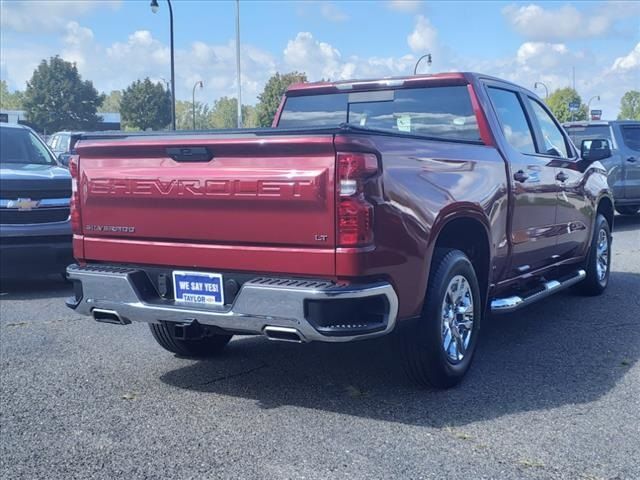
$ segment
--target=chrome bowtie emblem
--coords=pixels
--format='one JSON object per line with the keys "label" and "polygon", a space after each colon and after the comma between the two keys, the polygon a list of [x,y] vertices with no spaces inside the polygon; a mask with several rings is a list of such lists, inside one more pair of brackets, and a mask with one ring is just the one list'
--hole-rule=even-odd
{"label": "chrome bowtie emblem", "polygon": [[19,198],[16,200],[12,200],[7,203],[7,208],[14,208],[23,211],[28,211],[39,207],[41,201],[37,200],[32,200],[29,198]]}

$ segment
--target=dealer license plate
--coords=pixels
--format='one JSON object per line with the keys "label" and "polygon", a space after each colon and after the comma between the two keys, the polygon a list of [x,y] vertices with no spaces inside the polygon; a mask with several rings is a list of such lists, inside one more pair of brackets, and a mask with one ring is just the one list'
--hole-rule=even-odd
{"label": "dealer license plate", "polygon": [[174,298],[175,302],[195,304],[212,306],[219,305],[224,305],[224,296],[222,274],[212,273],[181,271],[173,271],[173,278]]}

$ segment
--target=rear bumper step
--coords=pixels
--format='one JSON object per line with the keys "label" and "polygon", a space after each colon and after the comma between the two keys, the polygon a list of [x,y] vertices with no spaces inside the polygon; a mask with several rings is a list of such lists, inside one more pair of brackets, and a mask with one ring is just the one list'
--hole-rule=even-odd
{"label": "rear bumper step", "polygon": [[[67,303],[69,307],[82,314],[92,316],[98,321],[123,324],[138,321],[151,323],[164,322],[183,324],[194,322],[204,326],[211,326],[231,333],[262,334],[273,340],[296,342],[322,341],[329,342],[343,342],[385,335],[394,329],[399,309],[397,295],[390,284],[382,282],[359,285],[339,285],[324,281],[256,278],[244,283],[231,305],[217,308],[207,308],[178,304],[161,298],[150,291],[148,279],[142,271],[134,268],[100,265],[79,266],[71,264],[66,271],[70,280],[81,283],[81,297]],[[371,317],[370,329],[362,323],[366,320],[361,318],[350,327],[340,320],[340,325],[332,325],[331,318],[324,318],[327,314],[338,315],[342,312],[355,316],[361,304],[368,308],[379,307]],[[318,303],[335,304],[335,308],[318,308]]]}
{"label": "rear bumper step", "polygon": [[492,313],[508,313],[519,309],[578,283],[586,277],[586,272],[583,270],[578,270],[577,272],[559,279],[546,282],[542,284],[541,288],[526,296],[520,296],[516,295],[508,297],[492,299],[491,303],[491,309]]}

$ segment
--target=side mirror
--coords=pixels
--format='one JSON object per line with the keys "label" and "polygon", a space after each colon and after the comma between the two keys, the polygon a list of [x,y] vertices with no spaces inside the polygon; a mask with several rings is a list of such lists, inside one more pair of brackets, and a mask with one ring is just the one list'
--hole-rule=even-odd
{"label": "side mirror", "polygon": [[66,153],[62,153],[58,155],[57,159],[60,164],[64,166],[69,166],[70,155]]}
{"label": "side mirror", "polygon": [[584,139],[581,144],[581,158],[590,162],[601,160],[612,156],[609,140],[605,139]]}

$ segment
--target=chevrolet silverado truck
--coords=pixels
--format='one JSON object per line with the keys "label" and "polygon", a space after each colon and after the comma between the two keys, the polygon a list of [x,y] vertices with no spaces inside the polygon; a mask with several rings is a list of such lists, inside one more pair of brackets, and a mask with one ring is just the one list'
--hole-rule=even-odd
{"label": "chevrolet silverado truck", "polygon": [[52,153],[34,131],[25,126],[5,123],[0,123],[0,278],[19,277],[29,274],[63,274],[68,264],[73,261],[70,216],[71,178],[68,170],[57,163]]}
{"label": "chevrolet silverado truck", "polygon": [[73,185],[71,222],[76,263],[68,267],[68,275],[75,285],[75,295],[66,301],[69,307],[98,321],[125,325],[134,321],[147,322],[157,343],[182,357],[218,354],[234,335],[263,335],[273,340],[297,342],[347,342],[392,334],[398,337],[409,376],[421,384],[445,388],[457,384],[469,368],[486,314],[514,311],[572,285],[589,296],[603,293],[609,281],[613,201],[596,148],[585,161],[544,104],[530,91],[498,79],[468,72],[376,80],[300,84],[288,88],[271,129],[83,136],[70,163]]}
{"label": "chevrolet silverado truck", "polygon": [[607,140],[597,146],[604,151],[599,154],[601,158],[600,162],[607,171],[609,186],[614,196],[615,208],[621,215],[640,215],[640,121],[619,120],[612,121],[568,122],[563,125],[576,146],[582,147],[584,157],[588,157],[588,153],[591,149],[593,140]]}

